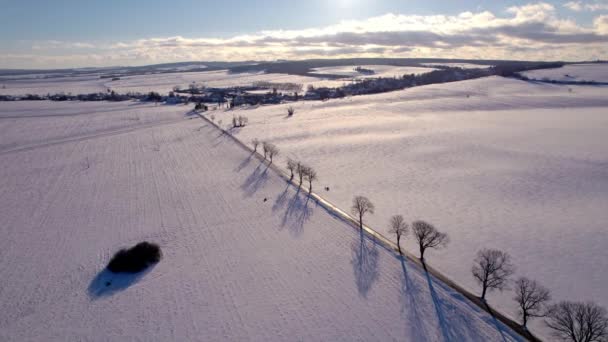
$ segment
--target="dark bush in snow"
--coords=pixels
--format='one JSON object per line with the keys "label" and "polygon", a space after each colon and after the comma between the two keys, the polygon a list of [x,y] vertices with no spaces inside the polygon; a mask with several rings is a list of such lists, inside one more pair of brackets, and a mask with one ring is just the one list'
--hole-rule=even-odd
{"label": "dark bush in snow", "polygon": [[108,270],[114,273],[137,273],[143,271],[150,265],[158,263],[162,257],[162,253],[159,246],[155,244],[147,242],[142,242],[129,249],[122,249],[115,254],[107,266]]}

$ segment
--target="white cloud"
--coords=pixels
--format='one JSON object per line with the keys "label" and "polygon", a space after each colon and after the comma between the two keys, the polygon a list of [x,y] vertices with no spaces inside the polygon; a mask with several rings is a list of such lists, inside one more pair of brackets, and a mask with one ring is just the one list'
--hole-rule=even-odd
{"label": "white cloud", "polygon": [[570,1],[562,5],[565,7],[573,11],[578,11],[576,12],[585,11],[589,11],[593,12],[598,11],[608,11],[608,2],[603,2],[585,3],[582,1]]}
{"label": "white cloud", "polygon": [[602,34],[608,35],[608,15],[601,15],[594,19],[594,26],[597,31]]}
{"label": "white cloud", "polygon": [[[53,41],[32,45],[37,54],[28,53],[24,63],[40,64],[58,61],[56,52],[63,48],[68,62],[82,66],[95,62],[99,65],[138,64],[191,60],[259,60],[292,59],[323,57],[370,57],[374,56],[401,57],[433,57],[507,59],[579,60],[605,58],[608,48],[608,16],[600,16],[595,19],[593,27],[584,27],[571,20],[559,18],[554,6],[546,3],[537,3],[508,8],[504,17],[487,11],[465,12],[458,15],[404,15],[392,13],[363,20],[347,20],[325,27],[313,27],[301,30],[269,30],[222,39],[203,37],[188,38],[179,36],[151,38],[102,44],[83,42],[74,43]],[[53,51],[53,56],[48,56],[49,51]]]}

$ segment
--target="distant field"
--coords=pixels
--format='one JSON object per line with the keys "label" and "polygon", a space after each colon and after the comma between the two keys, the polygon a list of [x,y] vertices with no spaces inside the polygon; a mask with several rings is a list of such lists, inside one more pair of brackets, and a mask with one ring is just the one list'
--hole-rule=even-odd
{"label": "distant field", "polygon": [[529,71],[522,74],[531,79],[544,80],[563,81],[570,82],[574,81],[579,82],[585,81],[608,82],[608,64],[574,64],[572,65],[567,65],[561,68],[536,70]]}
{"label": "distant field", "polygon": [[389,77],[401,77],[405,74],[420,74],[429,72],[435,70],[431,68],[407,67],[380,65],[361,65],[362,68],[374,70],[376,74],[366,75],[353,70],[360,65],[353,65],[351,66],[329,67],[316,68],[311,70],[311,72],[322,74],[343,75],[347,77],[362,78]]}

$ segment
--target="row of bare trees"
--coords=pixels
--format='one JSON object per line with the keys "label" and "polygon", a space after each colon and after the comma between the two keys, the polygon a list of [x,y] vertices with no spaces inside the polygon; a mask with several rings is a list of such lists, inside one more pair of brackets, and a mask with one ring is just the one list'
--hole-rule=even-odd
{"label": "row of bare trees", "polygon": [[[522,321],[522,325],[525,329],[530,319],[538,317],[545,317],[545,324],[552,329],[555,337],[566,341],[581,342],[608,341],[608,316],[605,309],[592,302],[577,302],[563,301],[550,305],[551,295],[549,290],[534,280],[524,277],[519,277],[514,283],[515,295],[513,299],[517,302],[519,309],[519,315]],[[481,299],[485,300],[486,292],[497,289],[501,291],[508,288],[510,282],[509,277],[515,273],[515,268],[511,262],[509,254],[500,250],[490,249],[483,249],[478,252],[472,271],[473,276],[482,287]]]}
{"label": "row of bare trees", "polygon": [[248,123],[248,118],[244,116],[237,116],[239,117],[233,116],[232,121],[232,127],[234,128],[241,127],[245,127]]}
{"label": "row of bare trees", "polygon": [[[424,264],[424,253],[429,248],[440,248],[445,246],[449,243],[449,238],[446,234],[439,231],[432,225],[424,221],[417,221],[412,224],[412,230],[419,246],[420,254],[420,259]],[[358,217],[359,228],[363,230],[363,217],[367,214],[374,214],[375,206],[366,196],[356,196],[351,207],[351,212]],[[400,244],[401,240],[409,233],[409,226],[405,221],[402,215],[396,215],[390,218],[390,225],[389,232],[396,236],[398,249],[401,255],[402,252]]]}
{"label": "row of bare trees", "polygon": [[290,180],[293,180],[296,175],[298,176],[299,180],[299,184],[301,187],[305,179],[309,184],[309,192],[312,192],[312,183],[318,179],[317,172],[311,167],[306,165],[299,161],[294,160],[290,158],[287,161],[287,168],[290,173]]}
{"label": "row of bare trees", "polygon": [[[287,163],[287,168],[290,173],[290,181],[293,181],[294,177],[297,175],[299,179],[299,184],[301,187],[306,180],[309,186],[309,192],[312,192],[312,183],[318,179],[317,172],[311,167],[299,161],[288,158]],[[255,137],[251,142],[255,153],[260,145],[261,144],[264,158],[269,160],[271,164],[273,162],[273,158],[279,155],[279,150],[274,144],[264,141],[260,141]]]}
{"label": "row of bare trees", "polygon": [[[592,302],[579,302],[563,301],[550,305],[551,295],[549,290],[536,281],[525,277],[519,277],[514,283],[515,296],[513,298],[517,303],[522,326],[526,329],[529,322],[532,318],[545,317],[545,323],[553,332],[555,337],[562,340],[576,342],[608,342],[608,314],[604,308]],[[511,282],[510,278],[515,272],[515,268],[508,253],[494,249],[483,249],[478,252],[471,270],[473,277],[481,287],[481,300],[485,302],[487,294],[495,290],[502,291],[509,288]],[[416,221],[411,224],[411,231],[419,247],[420,259],[426,269],[424,256],[427,249],[437,249],[445,247],[450,242],[447,234],[439,231],[431,224],[424,221]],[[313,168],[290,158],[287,161],[287,169],[290,173],[290,182],[297,176],[301,187],[304,181],[309,182],[309,191],[312,191],[312,183],[317,180],[317,173]],[[363,230],[363,219],[366,214],[374,214],[375,208],[374,204],[365,196],[355,196],[350,212],[358,217],[359,228]],[[396,237],[399,253],[402,254],[401,242],[410,232],[410,227],[402,215],[393,215],[390,220],[389,232]],[[264,157],[272,162],[274,157],[279,154],[279,149],[273,144],[253,138],[252,143],[255,153],[261,143]]]}
{"label": "row of bare trees", "polygon": [[251,142],[254,149],[253,153],[257,153],[258,148],[261,143],[262,147],[263,155],[265,160],[268,159],[271,163],[273,162],[273,158],[279,155],[280,151],[277,146],[271,143],[264,141],[260,141],[256,138],[254,138]]}
{"label": "row of bare trees", "polygon": [[[538,317],[545,317],[545,323],[554,333],[555,337],[563,340],[575,342],[608,342],[608,316],[605,309],[592,302],[577,302],[563,301],[549,306],[551,295],[549,290],[536,281],[525,277],[519,277],[514,283],[515,296],[513,298],[517,303],[522,326],[526,329],[530,319]],[[510,283],[510,277],[516,272],[508,253],[494,249],[482,249],[477,254],[472,269],[472,275],[481,287],[481,298],[484,302],[488,292],[507,289]],[[424,255],[426,250],[445,247],[449,241],[447,234],[440,232],[432,225],[424,221],[414,221],[411,226],[414,237],[419,246],[420,260],[425,267]],[[367,214],[374,214],[375,205],[366,196],[356,196],[353,200],[351,212],[358,217],[359,228],[363,230],[363,217]],[[410,227],[402,215],[393,215],[390,220],[389,232],[396,237],[398,250],[402,254],[400,242],[410,233]]]}

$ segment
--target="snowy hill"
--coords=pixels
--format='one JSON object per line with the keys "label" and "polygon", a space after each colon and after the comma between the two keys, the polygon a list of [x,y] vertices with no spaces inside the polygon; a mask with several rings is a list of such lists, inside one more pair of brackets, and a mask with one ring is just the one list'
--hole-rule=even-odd
{"label": "snowy hill", "polygon": [[[202,119],[186,117],[186,106],[159,106],[134,104],[26,102],[0,105],[0,235],[0,303],[0,341],[109,341],[128,340],[153,341],[277,341],[281,340],[330,341],[443,341],[511,341],[521,339],[470,302],[410,262],[402,262],[395,254],[351,227],[290,186],[256,158]],[[114,276],[102,270],[112,254],[120,248],[145,240],[157,242],[165,255],[159,264],[140,277]],[[294,148],[283,141],[281,147]],[[323,178],[331,177],[324,169]]]}
{"label": "snowy hill", "polygon": [[[213,112],[216,118],[228,122],[233,115],[246,115],[250,125],[235,133],[245,143],[254,138],[271,141],[283,150],[283,158],[292,157],[312,165],[320,175],[319,187],[331,187],[322,195],[343,208],[349,208],[354,194],[367,195],[376,204],[376,214],[368,217],[368,224],[386,234],[390,216],[402,213],[408,221],[426,219],[451,236],[451,243],[447,249],[431,253],[429,262],[476,294],[480,289],[469,272],[475,253],[482,248],[499,248],[511,254],[517,267],[517,274],[537,279],[551,289],[556,300],[592,300],[608,307],[607,243],[608,157],[606,139],[608,96],[606,87],[564,86],[526,82],[498,77],[468,81],[419,87],[402,91],[323,102],[310,102],[278,106],[240,109],[224,113]],[[491,294],[489,301],[515,318],[516,309],[511,292]],[[538,319],[532,326],[534,332],[547,332]],[[416,251],[417,247],[410,237],[407,241],[408,250]],[[295,115],[287,117],[287,106],[295,107]]]}

